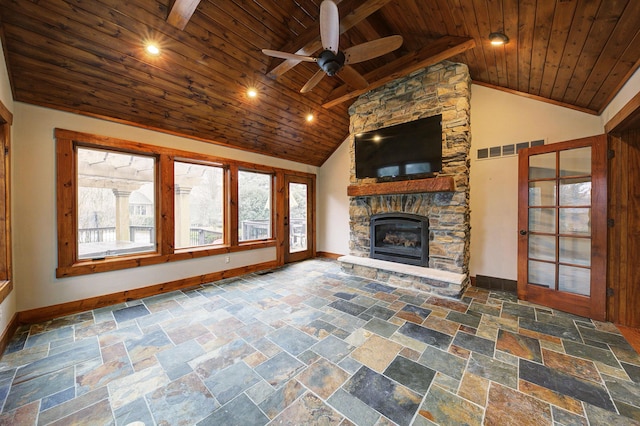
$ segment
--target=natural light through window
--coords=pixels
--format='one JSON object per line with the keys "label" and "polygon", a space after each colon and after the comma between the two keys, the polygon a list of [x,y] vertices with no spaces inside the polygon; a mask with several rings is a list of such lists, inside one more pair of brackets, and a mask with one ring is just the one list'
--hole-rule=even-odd
{"label": "natural light through window", "polygon": [[238,232],[239,241],[245,241],[265,239],[271,239],[271,234],[272,201],[271,197],[272,191],[271,187],[272,175],[264,173],[245,171],[239,171],[238,176],[238,223],[239,227]]}
{"label": "natural light through window", "polygon": [[223,168],[219,167],[175,161],[174,166],[175,198],[175,245],[177,249],[182,248],[212,245],[224,243],[224,205]]}
{"label": "natural light through window", "polygon": [[77,238],[79,259],[93,259],[155,251],[156,246],[155,199],[155,158],[111,151],[78,147],[77,167],[78,191],[77,195],[78,215],[78,231]]}

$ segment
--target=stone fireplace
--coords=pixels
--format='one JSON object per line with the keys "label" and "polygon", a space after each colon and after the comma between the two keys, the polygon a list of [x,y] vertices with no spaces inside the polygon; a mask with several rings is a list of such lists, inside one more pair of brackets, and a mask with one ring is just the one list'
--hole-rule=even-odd
{"label": "stone fireplace", "polygon": [[[470,93],[470,76],[466,65],[445,61],[402,78],[360,96],[349,109],[351,117],[350,131],[351,135],[435,115],[442,114],[443,168],[437,177],[399,182],[385,182],[374,179],[356,179],[355,172],[354,137],[350,138],[351,172],[349,191],[350,199],[350,255],[340,259],[344,272],[380,280],[394,286],[413,288],[441,295],[459,297],[469,282],[469,250],[470,234],[469,211]],[[422,227],[410,224],[388,236],[374,237],[371,231],[378,219],[387,219],[393,216],[424,221]],[[400,263],[388,261],[389,253],[411,260]],[[417,255],[418,233],[426,256]]]}

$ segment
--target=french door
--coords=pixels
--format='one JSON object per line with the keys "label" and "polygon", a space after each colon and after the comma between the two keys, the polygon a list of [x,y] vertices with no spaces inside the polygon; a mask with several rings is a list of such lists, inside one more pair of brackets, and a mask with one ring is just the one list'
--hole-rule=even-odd
{"label": "french door", "polygon": [[315,247],[314,240],[315,232],[314,207],[315,191],[313,178],[293,175],[285,175],[285,204],[284,229],[286,238],[284,243],[285,247],[285,262],[288,263],[314,257],[315,253]]}
{"label": "french door", "polygon": [[519,231],[518,250],[518,298],[578,315],[605,321],[606,307],[606,293],[607,161],[607,143],[606,134],[582,139],[524,149],[519,153],[518,216]]}

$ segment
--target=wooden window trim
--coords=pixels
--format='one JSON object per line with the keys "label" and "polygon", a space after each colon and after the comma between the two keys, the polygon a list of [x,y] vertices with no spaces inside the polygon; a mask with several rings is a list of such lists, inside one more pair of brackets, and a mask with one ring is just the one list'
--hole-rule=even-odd
{"label": "wooden window trim", "polygon": [[[55,128],[57,175],[56,183],[57,187],[58,265],[55,277],[60,278],[125,269],[177,261],[278,246],[278,241],[281,237],[277,231],[276,221],[280,216],[277,211],[281,195],[277,189],[277,180],[284,172],[316,177],[311,174],[180,150],[109,137]],[[75,146],[92,147],[154,156],[157,160],[156,204],[157,252],[93,260],[78,260],[77,256],[76,155]],[[224,244],[220,245],[178,249],[174,249],[174,194],[173,161],[184,161],[221,166],[224,170],[225,192],[224,196],[225,238]],[[237,178],[239,170],[272,174],[272,234],[270,239],[238,242],[238,195]]]}
{"label": "wooden window trim", "polygon": [[11,127],[13,120],[13,115],[1,101],[0,104],[0,148],[1,152],[0,171],[0,188],[1,196],[4,200],[4,209],[0,209],[0,304],[4,301],[13,290],[12,271],[11,227],[11,207],[10,190],[11,186],[10,177],[10,165]]}

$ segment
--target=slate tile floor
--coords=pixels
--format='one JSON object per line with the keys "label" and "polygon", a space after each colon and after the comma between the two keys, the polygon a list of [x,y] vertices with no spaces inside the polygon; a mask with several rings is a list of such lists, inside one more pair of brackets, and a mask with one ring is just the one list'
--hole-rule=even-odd
{"label": "slate tile floor", "polygon": [[517,301],[514,295],[471,288],[460,301],[444,299],[341,274],[336,261],[317,259],[287,266],[266,274],[256,274],[74,315],[19,329],[0,361],[0,424],[127,424],[137,420],[149,425],[253,425],[276,424],[371,425],[410,424],[571,425],[640,424],[640,358],[614,326]]}

